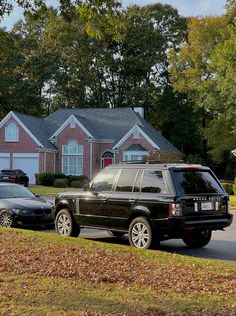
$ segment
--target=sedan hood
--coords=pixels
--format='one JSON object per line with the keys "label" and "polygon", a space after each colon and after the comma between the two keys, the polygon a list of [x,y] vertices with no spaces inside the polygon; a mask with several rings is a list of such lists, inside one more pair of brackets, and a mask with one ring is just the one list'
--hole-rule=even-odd
{"label": "sedan hood", "polygon": [[14,209],[32,209],[30,210],[39,209],[48,209],[52,208],[52,204],[47,201],[41,198],[33,197],[31,198],[21,198],[1,199],[0,202],[0,207],[2,207]]}

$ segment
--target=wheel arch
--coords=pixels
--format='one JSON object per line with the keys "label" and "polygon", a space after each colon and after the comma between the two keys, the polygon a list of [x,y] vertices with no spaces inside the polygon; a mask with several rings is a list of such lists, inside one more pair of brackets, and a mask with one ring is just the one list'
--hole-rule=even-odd
{"label": "wheel arch", "polygon": [[150,223],[151,224],[150,218],[149,214],[150,214],[149,210],[145,207],[139,206],[141,207],[137,207],[133,209],[129,217],[128,221],[128,225],[130,225],[133,220],[138,217],[143,217],[147,218],[147,219]]}
{"label": "wheel arch", "polygon": [[65,209],[69,211],[72,216],[72,213],[68,204],[66,203],[62,203],[58,204],[57,206],[55,206],[53,214],[54,219],[56,219],[57,214],[63,209]]}

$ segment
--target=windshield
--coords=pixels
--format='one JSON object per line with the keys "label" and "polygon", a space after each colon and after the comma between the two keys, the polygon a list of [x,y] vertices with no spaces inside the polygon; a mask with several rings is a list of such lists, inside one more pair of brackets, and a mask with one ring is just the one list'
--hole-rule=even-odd
{"label": "windshield", "polygon": [[179,171],[175,170],[174,173],[175,184],[176,184],[178,190],[181,195],[188,194],[203,194],[218,193],[222,193],[224,192],[220,186],[217,181],[211,174],[209,171],[189,170],[184,170]]}
{"label": "windshield", "polygon": [[5,186],[0,186],[0,199],[17,198],[31,198],[36,196],[30,191],[24,187],[23,186],[13,185],[7,185]]}

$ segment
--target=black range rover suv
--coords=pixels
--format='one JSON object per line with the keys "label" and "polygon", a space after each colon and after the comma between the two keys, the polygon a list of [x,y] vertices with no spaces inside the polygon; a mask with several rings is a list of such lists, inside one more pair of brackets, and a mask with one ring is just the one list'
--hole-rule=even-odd
{"label": "black range rover suv", "polygon": [[53,209],[53,216],[57,232],[62,235],[78,237],[81,227],[86,227],[107,230],[115,236],[121,236],[128,233],[130,244],[136,247],[145,249],[157,246],[160,241],[175,238],[181,238],[188,247],[202,247],[208,244],[213,230],[222,230],[231,224],[233,216],[229,212],[229,197],[214,174],[208,167],[198,165],[176,164],[119,164],[109,166],[101,171],[82,192],[67,192],[58,194],[55,200],[55,205]]}

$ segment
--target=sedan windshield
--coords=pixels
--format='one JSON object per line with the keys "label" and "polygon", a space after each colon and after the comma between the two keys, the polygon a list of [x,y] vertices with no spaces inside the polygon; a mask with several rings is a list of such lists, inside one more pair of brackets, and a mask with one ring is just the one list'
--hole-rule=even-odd
{"label": "sedan windshield", "polygon": [[8,185],[4,186],[0,186],[0,199],[18,198],[31,198],[36,196],[30,191],[24,187],[19,185]]}

